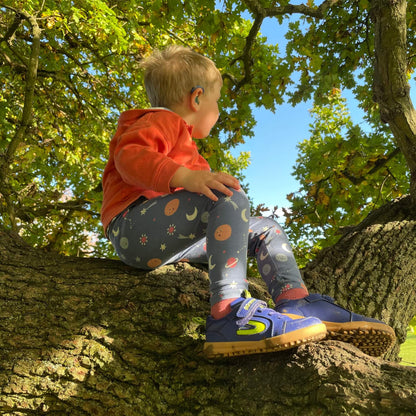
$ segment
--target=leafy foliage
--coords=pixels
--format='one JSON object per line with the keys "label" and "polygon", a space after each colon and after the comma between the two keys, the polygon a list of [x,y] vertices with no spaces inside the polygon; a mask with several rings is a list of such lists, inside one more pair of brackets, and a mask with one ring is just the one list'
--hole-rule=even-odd
{"label": "leafy foliage", "polygon": [[416,334],[416,315],[411,321],[409,324],[409,328],[412,333],[415,334]]}
{"label": "leafy foliage", "polygon": [[340,90],[334,88],[324,104],[315,106],[312,110],[314,121],[310,126],[311,137],[298,144],[299,154],[294,173],[301,186],[298,192],[287,195],[291,205],[291,212],[287,214],[287,223],[290,227],[290,234],[303,250],[303,261],[311,258],[320,248],[334,244],[343,228],[357,224],[373,210],[391,200],[409,192],[409,180],[405,162],[387,129],[377,126],[367,131],[352,122],[346,104],[346,100],[341,97]]}
{"label": "leafy foliage", "polygon": [[[370,1],[338,1],[327,12],[325,19],[318,20],[307,17],[291,23],[287,34],[288,42],[285,60],[292,75],[293,86],[288,93],[289,99],[293,104],[311,98],[314,102],[312,113],[314,120],[310,127],[310,138],[298,144],[299,154],[293,173],[301,188],[287,196],[291,206],[285,214],[290,238],[296,242],[299,263],[304,266],[321,248],[332,245],[342,233],[342,229],[358,223],[372,210],[397,197],[409,192],[409,174],[405,160],[388,126],[381,121],[378,105],[374,102],[372,89],[374,78],[374,29],[370,13]],[[415,1],[409,1],[407,10],[408,60],[407,72],[409,79],[413,76],[415,67],[415,54],[414,31],[416,24],[411,12]],[[353,123],[349,113],[346,100],[341,96],[344,89],[351,92],[362,111],[363,123],[358,125]]]}
{"label": "leafy foliage", "polygon": [[[231,80],[239,76],[239,64],[229,65],[233,55],[242,48],[249,26],[248,22],[228,11],[214,11],[214,2],[197,1],[181,3],[168,1],[147,2],[86,0],[70,1],[32,1],[12,1],[2,3],[1,31],[3,38],[0,51],[2,63],[0,74],[3,85],[0,102],[1,128],[2,137],[0,150],[3,154],[1,190],[3,196],[0,215],[4,224],[14,227],[32,244],[68,254],[88,255],[92,245],[95,255],[108,254],[98,219],[101,197],[101,173],[105,164],[109,140],[115,129],[118,114],[127,108],[148,106],[138,65],[140,58],[155,48],[174,42],[184,43],[212,57]],[[250,136],[254,122],[249,105],[254,99],[260,102],[265,88],[269,89],[268,85],[262,86],[263,79],[259,77],[252,85],[233,93],[233,101],[226,93],[220,122],[211,139],[201,144],[201,150],[215,169],[225,169],[240,177],[248,162],[247,153],[233,159],[228,149]],[[33,29],[28,16],[33,16],[42,31],[33,105],[33,122],[25,128],[24,140],[17,141],[16,148],[8,161],[9,145],[15,141],[25,102],[25,82],[32,46]],[[273,51],[260,44],[255,53],[259,61],[273,62]],[[233,28],[234,37],[231,43],[223,30],[225,26]]]}

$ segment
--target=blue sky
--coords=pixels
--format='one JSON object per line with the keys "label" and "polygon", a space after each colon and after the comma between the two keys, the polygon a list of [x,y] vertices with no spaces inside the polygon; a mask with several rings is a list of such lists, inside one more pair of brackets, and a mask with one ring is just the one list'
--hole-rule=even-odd
{"label": "blue sky", "polygon": [[[279,208],[289,206],[285,195],[298,190],[298,184],[291,174],[297,157],[297,143],[309,137],[309,124],[312,120],[309,111],[312,107],[312,102],[298,104],[295,108],[289,104],[283,104],[277,107],[275,113],[263,108],[254,108],[254,114],[257,124],[254,130],[254,136],[231,152],[235,155],[242,151],[251,152],[250,165],[244,172],[246,178],[245,182],[249,185],[249,194],[255,206],[263,202],[268,207],[279,206]],[[288,19],[281,25],[277,24],[276,20],[268,18],[263,22],[261,30],[262,35],[267,37],[269,44],[278,44],[280,51],[284,51],[287,42],[284,36],[288,27]]]}
{"label": "blue sky", "polygon": [[[255,108],[254,113],[257,124],[254,130],[254,136],[244,144],[236,148],[232,153],[236,155],[243,150],[251,153],[251,164],[244,172],[246,178],[245,182],[249,185],[249,193],[254,205],[264,203],[268,208],[277,205],[281,208],[289,206],[286,195],[299,189],[298,183],[291,174],[297,158],[296,144],[310,137],[309,128],[312,118],[309,111],[312,107],[312,102],[306,102],[293,107],[289,104],[278,106],[275,113],[261,108]],[[284,51],[285,45],[284,35],[287,27],[278,25],[269,18],[263,24],[261,32],[268,38],[269,43],[278,44],[280,50]],[[342,95],[347,98],[347,104],[354,122],[361,123],[362,118],[350,92],[343,92]],[[416,84],[413,79],[411,83],[411,94],[414,104],[416,101]]]}
{"label": "blue sky", "polygon": [[311,103],[303,103],[293,107],[288,104],[279,106],[275,113],[262,109],[255,109],[254,113],[257,124],[254,130],[254,138],[248,139],[245,144],[238,147],[235,153],[242,151],[249,151],[251,155],[250,160],[250,166],[243,172],[246,178],[245,182],[249,185],[249,194],[255,206],[263,202],[267,207],[279,206],[279,208],[288,206],[286,195],[299,189],[298,183],[291,174],[297,157],[297,143],[309,137],[308,131],[311,120],[309,109],[313,107]]}

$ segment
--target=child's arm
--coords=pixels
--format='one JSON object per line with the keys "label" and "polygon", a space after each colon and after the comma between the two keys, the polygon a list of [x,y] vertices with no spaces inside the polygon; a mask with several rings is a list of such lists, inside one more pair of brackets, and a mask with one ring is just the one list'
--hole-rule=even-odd
{"label": "child's arm", "polygon": [[170,182],[170,187],[175,188],[180,187],[191,192],[200,193],[205,195],[213,201],[217,201],[218,199],[212,191],[214,189],[219,191],[228,196],[232,196],[232,191],[227,186],[238,190],[241,188],[238,180],[232,176],[224,172],[194,171],[184,167],[180,167],[173,176]]}

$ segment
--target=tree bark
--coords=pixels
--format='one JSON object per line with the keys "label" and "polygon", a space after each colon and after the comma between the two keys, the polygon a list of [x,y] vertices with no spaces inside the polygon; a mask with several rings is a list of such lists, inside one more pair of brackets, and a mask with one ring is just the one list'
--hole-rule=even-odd
{"label": "tree bark", "polygon": [[[209,311],[208,276],[204,270],[185,264],[169,266],[147,273],[126,266],[118,261],[62,257],[26,246],[16,237],[0,232],[0,413],[7,415],[45,414],[52,415],[158,416],[163,415],[237,416],[242,415],[413,415],[416,408],[416,369],[368,356],[349,344],[333,341],[311,343],[290,351],[207,361],[202,354],[205,318]],[[380,315],[398,329],[403,327],[405,318],[415,314],[414,287],[415,217],[410,213],[408,197],[371,216],[342,239],[339,245],[327,251],[305,271],[305,277],[314,289],[324,289],[346,305],[358,306],[361,312]],[[250,283],[253,296],[268,299],[263,285],[257,280]]]}
{"label": "tree bark", "polygon": [[392,326],[396,333],[398,342],[386,357],[396,360],[399,349],[399,343],[403,343],[406,337],[406,330],[409,322],[416,313],[416,298],[415,294],[416,280],[416,218],[415,209],[410,196],[392,202],[371,213],[360,225],[351,228],[334,246],[322,251],[317,258],[304,269],[304,278],[310,290],[328,294],[334,297],[339,304],[353,311],[380,319]]}
{"label": "tree bark", "polygon": [[375,32],[374,43],[375,54],[374,73],[374,99],[379,104],[381,120],[389,124],[394,137],[406,160],[410,173],[410,190],[414,203],[416,202],[416,111],[413,106],[410,96],[410,87],[408,82],[407,33],[406,16],[407,0],[371,0],[371,16],[374,23]]}

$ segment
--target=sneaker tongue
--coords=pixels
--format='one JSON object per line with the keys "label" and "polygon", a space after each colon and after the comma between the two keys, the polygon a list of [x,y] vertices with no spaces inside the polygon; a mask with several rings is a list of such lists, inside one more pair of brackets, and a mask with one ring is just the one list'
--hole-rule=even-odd
{"label": "sneaker tongue", "polygon": [[243,298],[241,297],[236,299],[230,303],[230,306],[233,307],[236,305],[242,303],[240,302],[244,302],[245,298]]}
{"label": "sneaker tongue", "polygon": [[245,289],[242,294],[242,297],[247,299],[252,297],[250,293],[247,289]]}
{"label": "sneaker tongue", "polygon": [[242,292],[242,293],[240,298],[238,298],[231,302],[230,306],[232,307],[240,303],[240,302],[244,302],[244,300],[248,299],[252,299],[250,292],[246,289]]}

